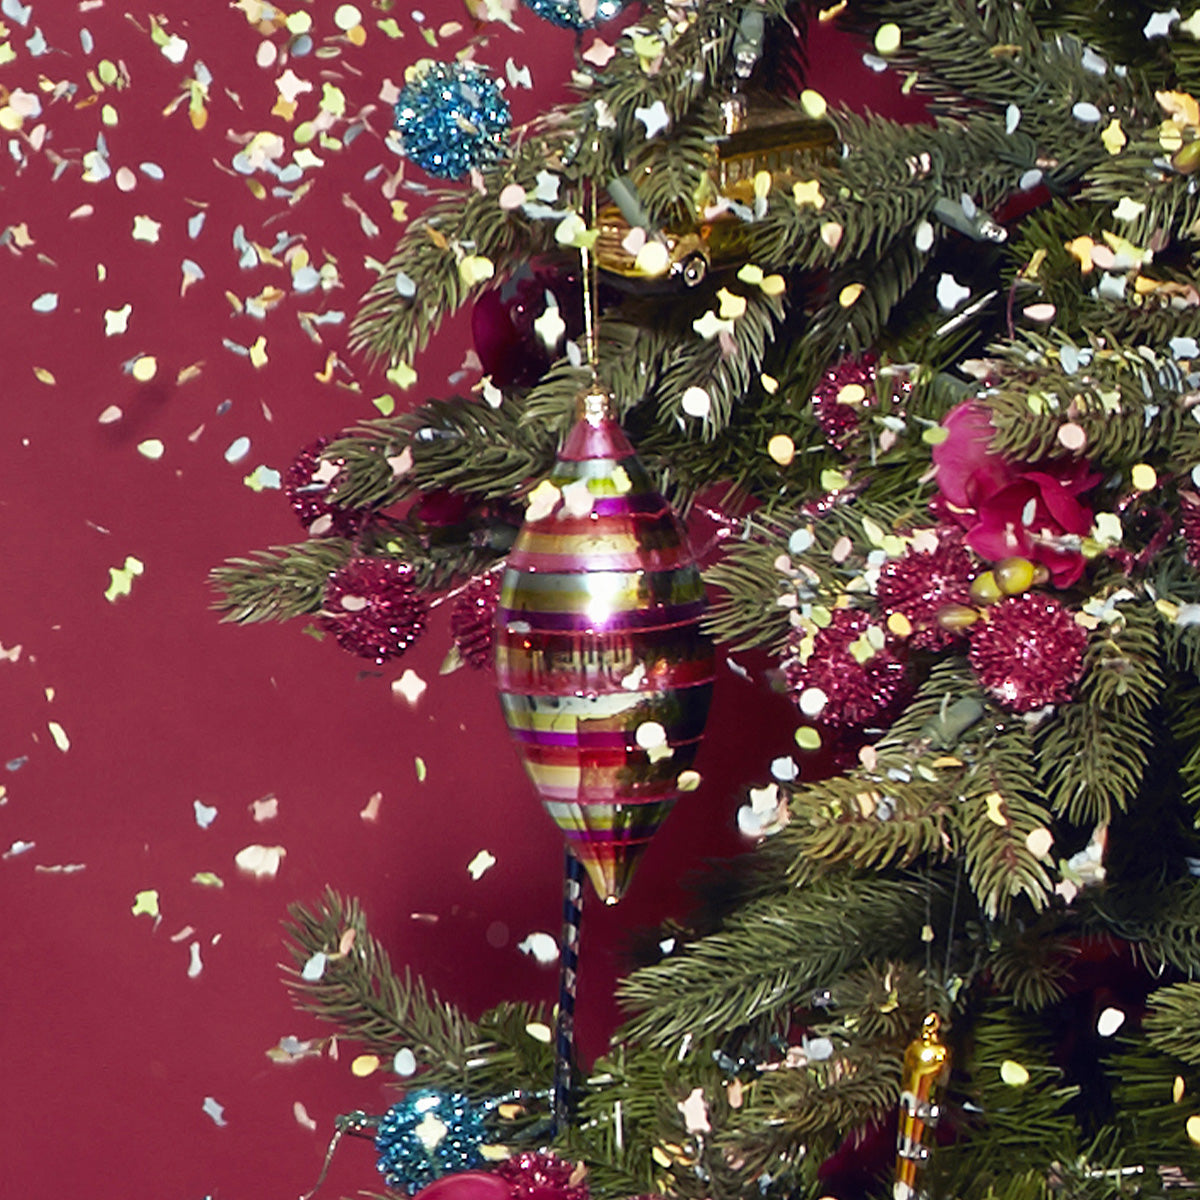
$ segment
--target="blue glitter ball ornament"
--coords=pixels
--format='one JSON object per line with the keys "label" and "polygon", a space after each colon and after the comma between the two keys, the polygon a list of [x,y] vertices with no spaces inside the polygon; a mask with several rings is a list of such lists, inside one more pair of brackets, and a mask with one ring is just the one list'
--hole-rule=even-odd
{"label": "blue glitter ball ornament", "polygon": [[479,65],[468,62],[441,63],[433,62],[402,89],[396,102],[394,127],[400,132],[404,156],[432,175],[454,180],[502,155],[511,121],[509,107],[495,81]]}
{"label": "blue glitter ball ornament", "polygon": [[579,0],[524,0],[525,5],[538,16],[560,27],[578,30],[589,28],[614,18],[621,10],[624,0],[596,0],[594,6],[594,16],[584,16],[584,7]]}
{"label": "blue glitter ball ornament", "polygon": [[472,1104],[464,1095],[421,1089],[409,1093],[379,1120],[375,1135],[378,1168],[388,1186],[412,1195],[440,1176],[471,1169],[485,1163],[480,1148],[490,1140],[484,1123],[491,1106]]}

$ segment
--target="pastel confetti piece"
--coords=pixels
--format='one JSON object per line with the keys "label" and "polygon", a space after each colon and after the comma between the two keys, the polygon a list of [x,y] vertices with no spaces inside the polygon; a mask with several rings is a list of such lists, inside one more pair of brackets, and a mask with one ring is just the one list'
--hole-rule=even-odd
{"label": "pastel confetti piece", "polygon": [[47,292],[41,294],[32,301],[31,306],[32,310],[38,313],[44,314],[53,312],[57,309],[59,298],[57,293],[53,292]]}
{"label": "pastel confetti piece", "polygon": [[822,120],[826,115],[828,107],[825,97],[820,93],[810,88],[802,89],[800,97],[800,103],[806,115],[812,120]]}
{"label": "pastel confetti piece", "polygon": [[686,1129],[689,1134],[711,1132],[711,1126],[708,1117],[708,1111],[702,1087],[696,1086],[684,1100],[677,1102],[676,1107],[683,1116]]}
{"label": "pastel confetti piece", "polygon": [[140,454],[151,460],[158,460],[162,458],[165,452],[165,448],[163,442],[159,439],[146,439],[138,444],[137,449]]}
{"label": "pastel confetti piece", "polygon": [[818,717],[828,702],[828,696],[822,689],[810,685],[802,690],[797,701],[797,705],[803,715],[813,718]]}
{"label": "pastel confetti piece", "polygon": [[1097,1020],[1096,1030],[1099,1036],[1106,1038],[1113,1036],[1121,1027],[1126,1019],[1126,1014],[1119,1009],[1109,1006],[1102,1011]]}
{"label": "pastel confetti piece", "polygon": [[747,301],[745,297],[731,292],[724,288],[720,288],[717,294],[719,305],[718,315],[724,320],[736,320],[745,314],[747,306]]}
{"label": "pastel confetti piece", "polygon": [[417,781],[421,783],[425,782],[427,778],[427,764],[422,756],[414,756],[414,771]]}
{"label": "pastel confetti piece", "polygon": [[473,881],[477,881],[498,862],[494,855],[485,849],[479,851],[472,859],[466,868]]}
{"label": "pastel confetti piece", "polygon": [[383,797],[382,792],[375,792],[371,796],[366,804],[359,814],[360,818],[365,821],[373,822],[377,820],[380,807]]}
{"label": "pastel confetti piece", "polygon": [[112,336],[125,333],[128,327],[128,322],[132,312],[132,304],[126,303],[120,309],[104,310],[105,336]]}
{"label": "pastel confetti piece", "polygon": [[645,241],[637,251],[635,256],[634,267],[637,272],[650,277],[656,277],[666,273],[670,266],[670,254],[668,248],[660,241],[654,239]]}
{"label": "pastel confetti piece", "polygon": [[317,1122],[309,1115],[305,1106],[301,1101],[295,1101],[293,1105],[293,1115],[296,1122],[304,1128],[314,1132],[318,1127]]}
{"label": "pastel confetti piece", "polygon": [[148,243],[158,243],[161,227],[161,222],[157,221],[145,214],[139,214],[134,217],[132,236],[134,240],[144,241]]}
{"label": "pastel confetti piece", "polygon": [[196,978],[201,974],[203,967],[200,943],[194,940],[189,946],[189,964],[187,970],[187,977],[192,979]]}
{"label": "pastel confetti piece", "polygon": [[795,444],[792,438],[785,434],[775,434],[769,440],[767,446],[767,452],[770,458],[780,466],[787,466],[792,462],[795,456]]}
{"label": "pastel confetti piece", "polygon": [[253,821],[260,823],[278,818],[278,798],[272,794],[261,799],[253,801],[249,806]]}
{"label": "pastel confetti piece", "polygon": [[1008,820],[1004,813],[1004,798],[999,792],[993,791],[985,796],[986,815],[990,821],[999,826],[1003,827],[1008,825]]}
{"label": "pastel confetti piece", "polygon": [[224,458],[227,463],[234,464],[243,460],[249,453],[251,446],[250,437],[240,436],[231,443],[224,453]]}
{"label": "pastel confetti piece", "polygon": [[839,293],[839,305],[844,308],[851,307],[860,297],[864,289],[864,284],[856,282],[844,286]]}
{"label": "pastel confetti piece", "polygon": [[1147,492],[1152,490],[1158,485],[1157,473],[1153,467],[1145,463],[1139,463],[1132,468],[1131,475],[1131,481],[1134,488],[1140,492]]}
{"label": "pastel confetti piece", "polygon": [[226,1126],[227,1122],[224,1116],[224,1106],[219,1103],[216,1099],[210,1096],[205,1096],[202,1106],[203,1112],[212,1119],[217,1126]]}
{"label": "pastel confetti piece", "polygon": [[1011,1087],[1023,1087],[1029,1082],[1030,1076],[1026,1068],[1013,1060],[1005,1060],[1000,1066],[1000,1075],[1002,1082]]}
{"label": "pastel confetti piece", "polygon": [[1053,835],[1050,830],[1044,827],[1039,827],[1030,831],[1026,838],[1026,847],[1036,858],[1043,859],[1047,858],[1053,846]]}
{"label": "pastel confetti piece", "polygon": [[323,977],[327,963],[327,955],[323,952],[317,951],[306,961],[301,971],[301,978],[307,982],[317,982]]}
{"label": "pastel confetti piece", "polygon": [[398,680],[393,681],[391,687],[393,694],[401,696],[411,707],[415,707],[428,685],[415,671],[409,667]]}
{"label": "pastel confetti piece", "polygon": [[412,1050],[408,1048],[402,1048],[395,1053],[393,1060],[393,1069],[396,1074],[406,1078],[416,1073],[417,1066],[417,1060]]}
{"label": "pastel confetti piece", "polygon": [[417,373],[409,364],[401,362],[386,371],[385,378],[390,382],[402,390],[406,390],[412,386],[418,378]]}
{"label": "pastel confetti piece", "polygon": [[266,339],[265,335],[260,335],[249,349],[249,358],[252,365],[256,368],[260,368],[266,364],[268,360],[266,349]]}
{"label": "pastel confetti piece", "polygon": [[886,56],[893,54],[901,47],[901,31],[899,26],[891,21],[880,26],[875,36],[874,43],[875,50],[881,55]]}
{"label": "pastel confetti piece", "polygon": [[598,36],[581,56],[583,60],[598,68],[603,69],[617,53],[616,49],[608,44]]}
{"label": "pastel confetti piece", "polygon": [[676,779],[676,787],[682,793],[688,793],[696,791],[700,787],[702,780],[700,773],[691,769],[680,772]]}
{"label": "pastel confetti piece", "polygon": [[144,383],[151,381],[157,373],[157,359],[151,355],[141,355],[134,359],[130,367],[130,373],[137,382]]}
{"label": "pastel confetti piece", "polygon": [[1185,1094],[1186,1090],[1186,1083],[1182,1076],[1177,1075],[1173,1081],[1172,1094],[1172,1101],[1177,1104],[1181,1101]]}
{"label": "pastel confetti piece", "polygon": [[282,485],[282,476],[278,470],[260,464],[254,471],[243,479],[243,483],[253,491],[258,492],[269,489],[280,489]]}
{"label": "pastel confetti piece", "polygon": [[213,872],[209,871],[200,871],[192,876],[191,882],[200,886],[217,888],[219,889],[224,887],[224,883],[220,876]]}
{"label": "pastel confetti piece", "polygon": [[68,751],[70,747],[70,740],[64,728],[56,721],[51,720],[47,723],[50,734],[57,748],[64,753]]}
{"label": "pastel confetti piece", "polygon": [[153,888],[137,892],[131,909],[132,915],[148,915],[155,918],[160,917],[159,892]]}
{"label": "pastel confetti piece", "polygon": [[645,129],[645,136],[649,140],[670,127],[670,117],[662,100],[658,99],[649,106],[645,107],[635,106],[634,112],[635,118],[641,122]]}
{"label": "pastel confetti piece", "polygon": [[529,956],[542,965],[548,965],[558,960],[559,954],[559,947],[556,939],[548,933],[542,932],[532,932],[516,946],[520,952]]}
{"label": "pastel confetti piece", "polygon": [[144,564],[138,559],[132,555],[126,557],[124,564],[121,568],[114,567],[109,569],[110,575],[110,583],[105,592],[105,599],[113,603],[119,596],[130,595],[133,579],[144,573]]}
{"label": "pastel confetti piece", "polygon": [[942,310],[948,312],[954,310],[967,299],[971,294],[970,288],[962,285],[949,273],[942,273],[939,279],[936,290],[937,303]]}
{"label": "pastel confetti piece", "polygon": [[378,1056],[373,1054],[364,1054],[355,1057],[352,1061],[350,1067],[351,1073],[358,1078],[365,1078],[376,1072],[380,1066],[380,1060]]}
{"label": "pastel confetti piece", "polygon": [[1188,1137],[1193,1143],[1200,1144],[1200,1115],[1194,1115],[1189,1117],[1185,1125],[1186,1132]]}
{"label": "pastel confetti piece", "polygon": [[794,202],[797,208],[811,207],[819,211],[825,207],[825,198],[821,192],[819,180],[796,181],[792,189]]}
{"label": "pastel confetti piece", "polygon": [[241,871],[259,878],[273,878],[278,872],[282,859],[286,854],[286,849],[281,846],[267,846],[259,844],[253,844],[243,848],[235,857],[235,863]]}
{"label": "pastel confetti piece", "polygon": [[1065,448],[1074,452],[1082,450],[1087,445],[1087,435],[1085,430],[1077,424],[1070,422],[1060,427],[1056,435],[1058,441]]}
{"label": "pastel confetti piece", "polygon": [[687,388],[683,394],[680,402],[682,411],[688,415],[698,419],[708,416],[712,403],[710,395],[704,388],[694,385]]}
{"label": "pastel confetti piece", "polygon": [[542,480],[529,494],[527,498],[526,521],[531,522],[539,521],[550,515],[557,507],[561,501],[561,492],[555,485],[548,480]]}

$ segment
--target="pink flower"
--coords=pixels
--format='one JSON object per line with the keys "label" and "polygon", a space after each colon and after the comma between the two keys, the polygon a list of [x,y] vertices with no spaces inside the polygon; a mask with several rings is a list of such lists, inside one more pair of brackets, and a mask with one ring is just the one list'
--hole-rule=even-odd
{"label": "pink flower", "polygon": [[1031,464],[1016,464],[989,448],[994,431],[987,408],[971,401],[955,406],[942,422],[950,435],[932,450],[940,494],[933,503],[936,511],[956,521],[965,530],[968,547],[991,562],[1018,555],[1046,567],[1055,586],[1064,588],[1077,581],[1085,566],[1078,541],[1092,529],[1093,513],[1077,499],[1100,480],[1083,459],[1052,458]]}

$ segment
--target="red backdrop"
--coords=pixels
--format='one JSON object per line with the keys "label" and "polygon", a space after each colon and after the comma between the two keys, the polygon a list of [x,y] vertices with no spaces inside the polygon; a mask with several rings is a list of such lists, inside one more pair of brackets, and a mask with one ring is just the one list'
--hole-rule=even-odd
{"label": "red backdrop", "polygon": [[[514,27],[475,23],[458,0],[430,0],[421,13],[386,3],[346,5],[320,0],[280,8],[255,0],[201,6],[161,0],[153,15],[96,0],[4,0],[0,22],[0,251],[3,366],[0,419],[0,756],[1,1162],[4,1195],[183,1200],[294,1197],[313,1185],[336,1113],[390,1104],[389,1076],[352,1077],[353,1047],[283,1066],[266,1054],[283,1036],[322,1037],[331,1030],[292,1010],[279,977],[281,921],[291,900],[314,901],[326,884],[360,897],[391,955],[472,1012],[507,996],[552,1000],[557,974],[516,949],[531,931],[557,932],[561,868],[559,835],[540,811],[508,745],[489,680],[469,671],[438,677],[447,642],[444,620],[398,665],[370,670],[301,626],[223,626],[211,610],[206,572],[228,556],[303,537],[279,489],[251,486],[286,468],[301,445],[377,412],[376,400],[446,395],[470,345],[461,320],[439,336],[407,394],[343,349],[353,306],[422,196],[406,184],[385,194],[400,162],[382,140],[391,119],[386,88],[421,56],[449,59],[469,45],[503,78],[518,122],[563,96],[575,38],[518,8]],[[587,913],[580,1004],[585,1051],[597,1053],[616,1017],[611,995],[631,933],[688,908],[682,881],[708,855],[740,849],[733,827],[741,782],[765,779],[770,759],[791,747],[787,705],[723,668],[701,768],[705,784],[678,809],[644,860],[631,895],[617,910]],[[859,103],[880,86],[841,41],[814,66]],[[327,1193],[377,1185],[370,1146],[354,1142],[340,1150]],[[235,867],[235,854],[250,845],[284,848],[277,875],[257,880]],[[430,685],[413,706],[390,685],[409,667]],[[278,134],[282,155],[240,173],[235,159],[260,149]],[[466,865],[485,848],[497,864],[475,882]],[[132,911],[146,892],[157,893],[158,916]],[[257,821],[254,803],[273,796],[276,816]],[[133,558],[127,595],[108,591]],[[360,815],[378,791],[377,820]]]}

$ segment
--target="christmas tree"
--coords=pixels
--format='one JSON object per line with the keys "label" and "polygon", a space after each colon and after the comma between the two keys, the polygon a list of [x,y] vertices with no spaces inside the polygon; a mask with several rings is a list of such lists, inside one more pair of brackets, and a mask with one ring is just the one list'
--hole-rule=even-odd
{"label": "christmas tree", "polygon": [[[605,1057],[581,1071],[554,1146],[593,1196],[1082,1197],[1183,1195],[1200,1188],[1200,836],[1200,294],[1193,278],[1200,217],[1200,14],[1081,1],[853,0],[822,12],[779,0],[652,0],[610,34],[582,4],[531,5],[582,29],[574,101],[504,138],[501,102],[473,67],[429,64],[396,108],[408,156],[456,182],[407,230],[357,313],[355,347],[403,374],[444,316],[466,305],[524,324],[475,396],[436,399],[305,450],[288,488],[313,537],[227,564],[215,574],[225,614],[239,622],[311,614],[368,658],[399,654],[421,630],[430,596],[454,597],[457,655],[486,662],[498,574],[528,505],[562,506],[563,492],[533,501],[595,375],[659,490],[681,514],[707,512],[722,533],[707,629],[726,648],[766,647],[797,713],[800,774],[752,781],[743,825],[759,842],[699,917],[621,984],[628,1017]],[[527,1031],[549,1013],[512,1003],[473,1019],[391,966],[354,902],[332,894],[293,913],[296,999],[378,1053],[413,1052],[413,1086],[431,1090],[460,1148],[478,1109],[481,1141],[519,1154],[542,1147],[555,1053]],[[929,119],[908,125],[832,107],[802,85],[809,22],[837,19],[862,32],[873,60],[925,100]],[[426,1166],[397,1140],[388,1183],[416,1191]],[[331,956],[319,979],[299,971],[317,953]]]}

